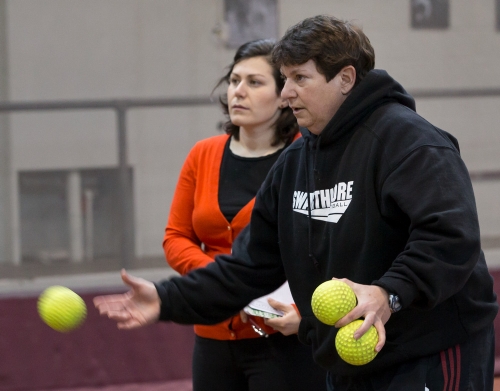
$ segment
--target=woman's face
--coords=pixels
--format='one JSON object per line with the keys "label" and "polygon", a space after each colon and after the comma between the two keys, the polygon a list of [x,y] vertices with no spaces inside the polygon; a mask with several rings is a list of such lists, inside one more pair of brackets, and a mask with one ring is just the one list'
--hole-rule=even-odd
{"label": "woman's face", "polygon": [[276,85],[272,68],[264,57],[259,57],[246,58],[235,65],[229,78],[229,83],[227,91],[229,114],[232,123],[237,126],[246,130],[250,130],[257,127],[267,127],[272,130],[273,126],[280,114],[280,106],[287,105],[276,92]]}

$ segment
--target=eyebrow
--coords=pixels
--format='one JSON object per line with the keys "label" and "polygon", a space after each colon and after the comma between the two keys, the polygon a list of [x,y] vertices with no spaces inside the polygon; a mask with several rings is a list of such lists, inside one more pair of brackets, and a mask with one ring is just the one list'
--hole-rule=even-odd
{"label": "eyebrow", "polygon": [[[299,67],[296,68],[292,68],[292,70],[290,72],[290,76],[297,75],[295,74],[301,73],[305,73],[308,71]],[[282,69],[280,69],[280,72],[284,77],[285,75]]]}
{"label": "eyebrow", "polygon": [[[263,74],[255,73],[256,74],[250,74],[245,76],[248,77],[253,77],[258,76],[265,77],[267,76]],[[231,72],[230,76],[234,75],[240,77],[241,77],[241,75],[235,72]]]}

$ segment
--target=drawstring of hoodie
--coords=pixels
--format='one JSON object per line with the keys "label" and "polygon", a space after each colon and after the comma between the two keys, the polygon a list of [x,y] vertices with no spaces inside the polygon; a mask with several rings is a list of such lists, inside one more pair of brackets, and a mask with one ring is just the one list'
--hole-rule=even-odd
{"label": "drawstring of hoodie", "polygon": [[305,163],[306,177],[305,175],[306,183],[306,189],[308,200],[307,204],[308,214],[308,256],[313,262],[316,268],[320,273],[321,267],[318,261],[315,257],[312,250],[312,228],[311,205],[311,191],[309,179],[309,137],[305,137],[305,149],[306,153],[305,158]]}
{"label": "drawstring of hoodie", "polygon": [[314,174],[313,178],[317,178],[316,177],[318,173],[317,164],[316,165],[317,157],[318,155],[317,150],[321,136],[322,135],[319,135],[316,140],[314,144],[312,149],[314,149],[316,150],[314,154],[313,155],[313,174]]}

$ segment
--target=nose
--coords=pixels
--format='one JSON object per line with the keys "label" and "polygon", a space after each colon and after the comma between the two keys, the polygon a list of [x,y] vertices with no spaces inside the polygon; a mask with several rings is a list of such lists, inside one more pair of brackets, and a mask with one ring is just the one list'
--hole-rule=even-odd
{"label": "nose", "polygon": [[281,92],[281,97],[285,99],[288,99],[293,98],[296,96],[295,92],[292,87],[289,79],[287,79],[284,84],[284,86]]}
{"label": "nose", "polygon": [[244,97],[246,94],[246,90],[244,81],[241,81],[236,85],[235,90],[235,95],[238,97]]}

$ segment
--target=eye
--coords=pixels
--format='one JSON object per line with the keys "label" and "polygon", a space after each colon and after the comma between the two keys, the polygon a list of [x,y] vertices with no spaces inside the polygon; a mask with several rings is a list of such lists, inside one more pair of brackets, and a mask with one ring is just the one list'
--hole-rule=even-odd
{"label": "eye", "polygon": [[233,85],[237,85],[239,83],[239,79],[234,77],[231,77],[229,80],[229,84]]}
{"label": "eye", "polygon": [[302,75],[299,74],[295,75],[295,80],[296,82],[300,82],[304,80],[306,78]]}
{"label": "eye", "polygon": [[249,83],[250,86],[258,86],[262,84],[263,83],[259,80],[255,79],[250,79],[248,83]]}

